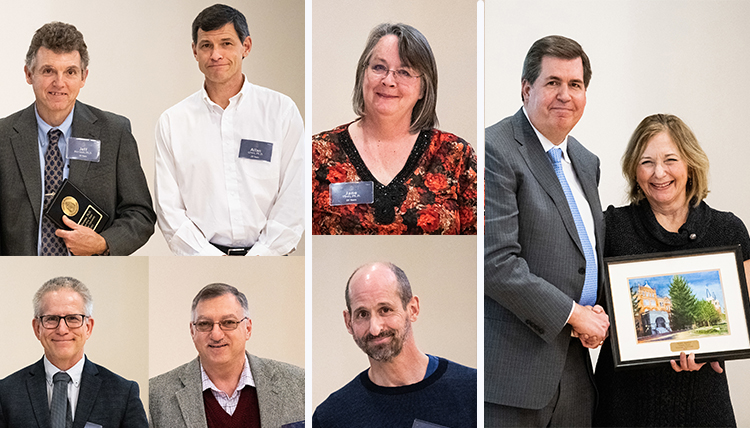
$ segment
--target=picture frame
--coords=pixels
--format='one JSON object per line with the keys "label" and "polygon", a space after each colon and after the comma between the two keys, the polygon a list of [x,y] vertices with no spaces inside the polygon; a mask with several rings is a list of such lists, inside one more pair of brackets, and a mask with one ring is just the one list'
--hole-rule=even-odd
{"label": "picture frame", "polygon": [[610,332],[615,369],[638,366],[659,365],[679,358],[681,352],[696,354],[696,362],[750,358],[750,303],[740,247],[731,246],[716,248],[605,258],[605,296],[610,309]]}

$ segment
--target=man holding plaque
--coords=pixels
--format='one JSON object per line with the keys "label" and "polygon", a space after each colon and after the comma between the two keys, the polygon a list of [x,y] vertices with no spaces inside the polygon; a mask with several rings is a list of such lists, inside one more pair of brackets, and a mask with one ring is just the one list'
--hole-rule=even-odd
{"label": "man holding plaque", "polygon": [[349,279],[345,291],[346,309],[343,314],[346,327],[356,343],[369,358],[370,367],[346,385],[332,394],[316,408],[313,418],[313,428],[340,427],[376,428],[381,427],[423,427],[427,428],[448,427],[477,427],[476,406],[477,370],[420,351],[416,343],[411,324],[417,320],[420,309],[418,297],[413,295],[409,281],[402,269],[390,263],[370,263],[355,270]]}
{"label": "man holding plaque", "polygon": [[284,255],[293,251],[300,240],[304,227],[303,162],[303,122],[294,102],[285,95],[250,83],[242,72],[242,61],[249,55],[252,44],[244,14],[231,7],[218,4],[204,9],[195,19],[192,25],[193,54],[205,78],[203,88],[163,113],[156,127],[156,172],[155,191],[159,226],[171,250],[178,255]]}
{"label": "man holding plaque", "polygon": [[568,134],[583,115],[591,70],[588,57],[577,42],[563,36],[549,36],[536,41],[527,53],[522,72],[522,108],[515,114],[486,129],[485,302],[485,422],[487,427],[506,426],[591,426],[595,400],[592,368],[587,349],[598,347],[607,335],[608,317],[596,302],[599,294],[604,226],[598,193],[599,159]]}
{"label": "man holding plaque", "polygon": [[79,102],[75,100],[88,75],[88,51],[82,35],[73,25],[53,21],[39,28],[33,36],[26,58],[25,75],[35,94],[35,104],[0,120],[0,219],[0,255],[128,255],[144,245],[152,234],[156,219],[144,174],[141,168],[136,142],[131,133],[128,119]]}

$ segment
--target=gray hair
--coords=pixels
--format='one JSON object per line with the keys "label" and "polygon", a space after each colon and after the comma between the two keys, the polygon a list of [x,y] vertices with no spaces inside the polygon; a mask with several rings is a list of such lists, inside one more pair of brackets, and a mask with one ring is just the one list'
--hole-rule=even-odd
{"label": "gray hair", "polygon": [[71,277],[57,277],[49,280],[40,287],[35,294],[32,301],[33,305],[35,318],[42,316],[42,300],[47,293],[65,289],[73,291],[80,295],[84,304],[84,310],[86,317],[91,317],[93,313],[93,298],[88,288],[83,283],[76,279]]}
{"label": "gray hair", "polygon": [[414,69],[423,75],[420,78],[421,84],[422,98],[418,100],[412,110],[410,131],[415,132],[433,128],[438,126],[438,120],[436,111],[438,74],[435,59],[429,43],[423,34],[413,27],[402,23],[393,24],[389,23],[384,23],[375,27],[369,34],[365,48],[361,55],[357,65],[355,84],[352,99],[354,112],[360,119],[366,115],[363,88],[364,77],[375,47],[382,37],[389,35],[395,35],[398,39],[399,56],[404,65]]}
{"label": "gray hair", "polygon": [[396,278],[396,280],[398,287],[397,291],[401,300],[403,308],[406,309],[413,296],[412,290],[408,279],[404,271],[393,263],[387,262],[380,262],[376,263],[370,263],[360,266],[352,273],[347,282],[345,292],[345,299],[348,312],[351,312],[351,301],[349,293],[350,283],[354,275],[363,268],[375,264],[381,264],[389,268]]}
{"label": "gray hair", "polygon": [[250,317],[248,301],[244,293],[241,292],[233,286],[223,283],[212,283],[202,288],[192,301],[191,312],[191,316],[194,321],[195,319],[197,306],[201,301],[208,300],[225,295],[230,294],[234,296],[242,308],[245,316],[249,318]]}

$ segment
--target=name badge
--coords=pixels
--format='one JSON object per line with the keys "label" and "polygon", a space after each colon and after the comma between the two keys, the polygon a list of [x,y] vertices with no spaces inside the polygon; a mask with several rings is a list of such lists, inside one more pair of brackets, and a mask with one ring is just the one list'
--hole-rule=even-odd
{"label": "name badge", "polygon": [[413,423],[412,428],[447,428],[445,426],[417,419],[415,419]]}
{"label": "name badge", "polygon": [[374,200],[374,190],[372,181],[364,181],[362,182],[331,183],[329,187],[331,206],[358,204],[371,204]]}
{"label": "name badge", "polygon": [[281,426],[281,428],[303,428],[306,426],[305,425],[304,421],[300,421],[296,422],[287,424]]}
{"label": "name badge", "polygon": [[69,137],[67,143],[66,155],[68,159],[72,159],[93,162],[100,162],[100,157],[101,141],[97,140]]}
{"label": "name badge", "polygon": [[86,424],[84,428],[103,428],[102,425],[97,424],[90,422],[86,422]]}
{"label": "name badge", "polygon": [[239,157],[242,158],[271,162],[273,143],[253,140],[242,139],[240,148]]}

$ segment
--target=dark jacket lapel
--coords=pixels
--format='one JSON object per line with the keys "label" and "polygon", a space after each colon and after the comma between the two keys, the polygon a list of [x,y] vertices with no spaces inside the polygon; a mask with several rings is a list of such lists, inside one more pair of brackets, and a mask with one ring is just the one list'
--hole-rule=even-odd
{"label": "dark jacket lapel", "polygon": [[51,423],[49,405],[46,384],[46,375],[42,358],[28,370],[29,376],[26,381],[26,385],[32,406],[32,409],[39,427],[49,427]]}
{"label": "dark jacket lapel", "polygon": [[88,420],[99,392],[102,382],[98,375],[99,373],[95,365],[86,358],[82,374],[78,399],[73,426],[75,428],[83,428]]}
{"label": "dark jacket lapel", "polygon": [[582,247],[571,211],[566,197],[552,165],[537,136],[521,108],[514,117],[514,136],[519,145],[519,151],[523,158],[541,186],[553,201],[569,234],[583,255]]}
{"label": "dark jacket lapel", "polygon": [[42,182],[39,155],[38,130],[34,108],[34,103],[22,112],[13,125],[15,133],[11,137],[11,144],[33,211],[35,218],[39,218],[41,214],[42,189],[43,185]]}
{"label": "dark jacket lapel", "polygon": [[[90,111],[86,105],[78,101],[76,101],[73,117],[72,128],[72,136],[79,138],[100,140],[100,126],[98,126],[96,116]],[[69,178],[71,182],[80,184],[84,182],[90,163],[89,161],[71,160],[70,165]]]}

